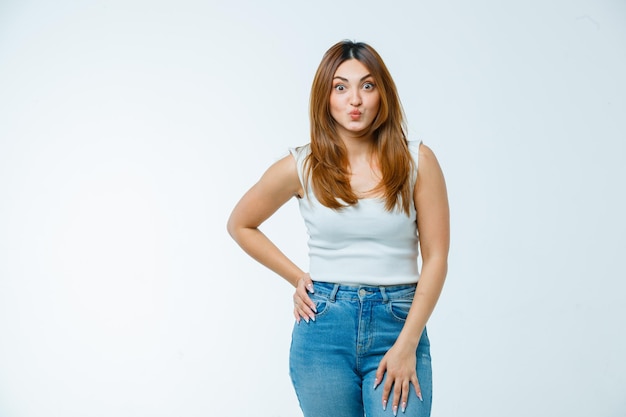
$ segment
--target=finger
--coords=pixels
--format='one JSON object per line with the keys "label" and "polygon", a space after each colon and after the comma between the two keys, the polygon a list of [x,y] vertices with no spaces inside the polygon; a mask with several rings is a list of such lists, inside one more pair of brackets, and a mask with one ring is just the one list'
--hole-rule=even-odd
{"label": "finger", "polygon": [[317,312],[316,304],[308,296],[305,298],[299,297],[298,293],[294,298],[294,307],[308,316],[313,318]]}
{"label": "finger", "polygon": [[[315,321],[315,314],[313,310],[309,306],[307,301],[303,301],[297,294],[294,297],[294,309],[298,316],[305,320],[307,323],[311,320]],[[309,302],[313,303],[312,302],[309,298]],[[316,304],[313,304],[314,309]]]}
{"label": "finger", "polygon": [[376,389],[378,385],[379,385],[383,378],[386,370],[386,362],[384,358],[383,359],[380,363],[375,375],[374,385],[374,389]]}
{"label": "finger", "polygon": [[419,385],[418,379],[416,375],[413,375],[411,381],[415,389],[417,397],[418,397],[420,401],[423,401],[420,384]]}
{"label": "finger", "polygon": [[297,305],[305,311],[307,307],[314,312],[317,313],[316,305],[309,296],[306,290],[301,283],[296,290],[296,292],[294,295],[294,304]]}
{"label": "finger", "polygon": [[304,316],[301,314],[301,310],[299,306],[300,301],[298,296],[297,293],[294,293],[293,298],[293,302],[294,306],[293,313],[295,317],[298,324],[300,324],[300,323],[303,318],[308,322],[308,316]]}
{"label": "finger", "polygon": [[308,292],[313,293],[315,292],[313,282],[308,273],[299,279],[299,280],[296,286],[297,287],[299,287],[301,282]]}
{"label": "finger", "polygon": [[402,393],[403,386],[404,384],[399,381],[395,381],[394,383],[393,390],[393,395],[392,410],[394,414],[394,416],[397,415],[398,407]]}
{"label": "finger", "polygon": [[307,307],[308,308],[304,308],[298,309],[298,314],[302,317],[300,318],[304,319],[308,324],[310,320],[314,321],[316,320],[315,313],[312,311]]}
{"label": "finger", "polygon": [[309,293],[314,293],[314,286],[312,280],[306,278],[304,283],[306,288]]}
{"label": "finger", "polygon": [[391,391],[393,385],[393,381],[389,378],[389,374],[383,386],[382,400],[383,410],[386,410],[389,400],[389,395]]}
{"label": "finger", "polygon": [[304,293],[304,295],[300,297],[301,301],[301,305],[308,308],[317,313],[317,310],[315,302],[307,295],[309,294]]}
{"label": "finger", "polygon": [[408,380],[402,383],[402,393],[400,403],[400,407],[403,414],[406,410],[408,399],[410,388],[410,381]]}

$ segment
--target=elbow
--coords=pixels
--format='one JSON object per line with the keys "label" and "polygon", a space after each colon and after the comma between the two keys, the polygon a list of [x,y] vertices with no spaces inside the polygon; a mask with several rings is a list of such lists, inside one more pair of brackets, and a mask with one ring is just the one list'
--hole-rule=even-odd
{"label": "elbow", "polygon": [[226,229],[228,233],[235,242],[241,246],[248,235],[248,230],[253,229],[247,226],[243,223],[239,222],[234,216],[231,216],[227,222]]}
{"label": "elbow", "polygon": [[434,255],[430,254],[426,256],[422,256],[423,263],[423,267],[434,268],[438,269],[442,272],[444,276],[447,274],[448,268],[448,258],[446,254],[442,254]]}
{"label": "elbow", "polygon": [[236,238],[237,232],[237,228],[232,216],[230,216],[226,224],[226,229],[228,234],[236,241],[238,239]]}

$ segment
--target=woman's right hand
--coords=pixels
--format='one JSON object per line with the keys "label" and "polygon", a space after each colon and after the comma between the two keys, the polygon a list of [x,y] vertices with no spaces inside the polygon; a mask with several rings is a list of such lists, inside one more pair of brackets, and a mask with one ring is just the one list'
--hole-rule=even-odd
{"label": "woman's right hand", "polygon": [[308,293],[314,293],[313,282],[308,273],[298,280],[293,298],[294,306],[294,315],[298,325],[303,318],[308,324],[310,319],[311,320],[315,321],[315,314],[317,312],[315,303],[309,297]]}

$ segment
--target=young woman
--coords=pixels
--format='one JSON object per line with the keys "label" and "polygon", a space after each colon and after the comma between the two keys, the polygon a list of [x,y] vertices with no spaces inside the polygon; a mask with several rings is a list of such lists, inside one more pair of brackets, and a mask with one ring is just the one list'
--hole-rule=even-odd
{"label": "young woman", "polygon": [[[445,281],[449,244],[449,211],[444,177],[434,153],[422,143],[407,140],[403,112],[394,82],[378,53],[367,44],[342,41],[331,47],[324,56],[314,78],[310,100],[311,139],[309,144],[290,150],[290,154],[272,165],[236,205],[228,222],[228,232],[249,255],[284,278],[296,288],[293,298],[295,319],[290,356],[290,374],[305,417],[371,417],[395,415],[400,412],[408,416],[430,416],[432,397],[430,347],[425,325],[436,304]],[[291,197],[296,197],[309,234],[309,273],[305,272],[287,257],[257,228]],[[421,269],[417,265],[418,247],[421,251]]]}

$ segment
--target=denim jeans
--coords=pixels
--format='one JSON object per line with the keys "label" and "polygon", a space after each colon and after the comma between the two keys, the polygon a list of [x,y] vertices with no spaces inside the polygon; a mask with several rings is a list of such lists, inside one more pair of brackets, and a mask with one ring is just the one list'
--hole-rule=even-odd
{"label": "denim jeans", "polygon": [[[314,282],[314,293],[309,294],[317,308],[316,320],[294,324],[290,354],[290,374],[304,417],[392,417],[393,389],[385,412],[382,405],[382,395],[384,380],[374,389],[375,374],[382,358],[395,342],[404,324],[415,293],[415,285],[403,285],[379,287],[365,286],[347,286],[329,283]],[[410,417],[430,417],[432,398],[432,377],[429,339],[424,328],[416,353],[418,378],[421,389],[423,401],[418,398],[412,383],[405,413],[399,407],[398,414]]]}

